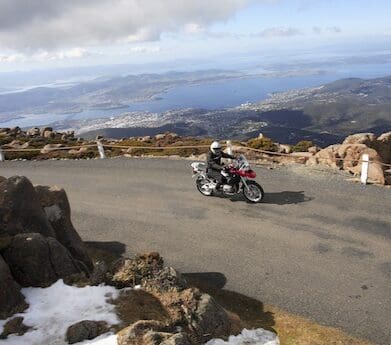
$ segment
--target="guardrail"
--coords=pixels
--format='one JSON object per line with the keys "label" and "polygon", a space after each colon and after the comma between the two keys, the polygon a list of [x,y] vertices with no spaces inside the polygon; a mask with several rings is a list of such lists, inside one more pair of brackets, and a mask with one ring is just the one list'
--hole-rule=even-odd
{"label": "guardrail", "polygon": [[[95,144],[82,145],[76,146],[47,148],[45,151],[50,152],[56,151],[95,147],[98,149],[99,157],[102,159],[106,159],[105,148],[117,148],[126,150],[131,149],[165,150],[176,149],[192,149],[209,148],[209,145],[204,145],[158,146],[133,146],[119,145],[105,144],[98,140]],[[338,158],[329,160],[334,162],[345,161],[352,163],[361,164],[361,170],[360,181],[364,184],[368,183],[369,164],[376,164],[391,168],[391,164],[387,164],[380,162],[371,161],[368,154],[363,154],[360,159],[356,160]],[[280,156],[289,157],[293,159],[306,158],[309,156],[297,154],[295,155],[252,148],[247,146],[241,146],[241,149],[262,153],[269,156]],[[44,148],[27,148],[11,149],[13,148],[5,149],[0,147],[0,162],[7,160],[5,154],[7,152],[33,152],[42,151]],[[224,146],[230,155],[233,152],[232,143],[229,139]]]}

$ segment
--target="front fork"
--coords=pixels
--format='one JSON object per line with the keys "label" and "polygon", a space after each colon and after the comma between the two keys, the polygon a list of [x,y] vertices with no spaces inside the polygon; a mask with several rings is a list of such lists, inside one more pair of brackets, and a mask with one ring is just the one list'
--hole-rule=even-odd
{"label": "front fork", "polygon": [[243,184],[247,191],[249,191],[249,188],[245,178],[244,179],[241,175],[241,180]]}

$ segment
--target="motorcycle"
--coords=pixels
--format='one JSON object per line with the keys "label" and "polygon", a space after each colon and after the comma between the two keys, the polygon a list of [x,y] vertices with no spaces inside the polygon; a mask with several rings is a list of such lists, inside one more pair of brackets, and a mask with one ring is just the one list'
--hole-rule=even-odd
{"label": "motorcycle", "polygon": [[[225,179],[225,183],[220,186],[219,190],[226,196],[231,196],[243,193],[244,197],[251,203],[256,203],[261,202],[264,196],[263,188],[255,181],[256,173],[251,168],[249,163],[243,154],[239,156],[235,160],[223,170],[221,172]],[[195,180],[196,186],[199,192],[205,196],[212,196],[216,190],[217,182],[212,178],[208,176],[206,163],[202,162],[193,162],[191,166],[193,170],[193,177]]]}

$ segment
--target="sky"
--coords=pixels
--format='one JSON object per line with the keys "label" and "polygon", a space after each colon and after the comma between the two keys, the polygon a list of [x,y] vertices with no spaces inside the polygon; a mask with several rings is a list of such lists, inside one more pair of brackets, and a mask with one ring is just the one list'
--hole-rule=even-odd
{"label": "sky", "polygon": [[179,60],[208,60],[261,55],[267,57],[300,55],[323,56],[340,52],[350,52],[357,55],[391,51],[391,0],[225,0],[120,0],[0,0],[0,72],[79,66],[132,63],[160,63]]}

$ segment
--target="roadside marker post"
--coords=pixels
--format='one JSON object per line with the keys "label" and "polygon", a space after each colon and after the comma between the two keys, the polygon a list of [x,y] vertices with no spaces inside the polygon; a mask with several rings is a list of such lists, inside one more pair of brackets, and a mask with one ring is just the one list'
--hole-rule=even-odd
{"label": "roadside marker post", "polygon": [[100,155],[101,160],[102,159],[105,159],[106,158],[103,145],[100,141],[97,141],[98,150]]}
{"label": "roadside marker post", "polygon": [[[227,148],[227,153],[230,155],[232,155],[232,144],[231,140],[227,140],[226,142]],[[231,159],[229,159],[229,162],[231,162]]]}
{"label": "roadside marker post", "polygon": [[5,160],[5,156],[3,151],[0,147],[0,162],[6,161]]}
{"label": "roadside marker post", "polygon": [[366,185],[368,180],[369,162],[369,155],[367,154],[363,154],[362,157],[361,178],[361,183],[365,184]]}

